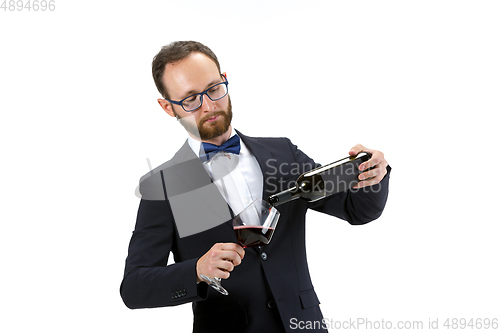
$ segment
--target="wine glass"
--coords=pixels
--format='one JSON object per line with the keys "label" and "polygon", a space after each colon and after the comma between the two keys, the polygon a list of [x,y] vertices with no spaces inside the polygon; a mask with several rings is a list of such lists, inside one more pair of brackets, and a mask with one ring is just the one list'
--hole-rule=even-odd
{"label": "wine glass", "polygon": [[267,245],[271,240],[280,215],[276,208],[272,206],[267,202],[260,199],[256,199],[251,203],[241,212],[237,216],[233,218],[233,228],[237,237],[237,241],[243,248],[250,247]]}
{"label": "wine glass", "polygon": [[[241,211],[238,215],[234,217],[232,221],[238,244],[244,248],[249,247],[266,245],[270,242],[278,221],[280,214],[275,208],[265,201],[257,198]],[[221,279],[216,277],[211,278],[200,274],[200,277],[204,279],[207,283],[216,290],[225,295],[229,294],[221,285]]]}

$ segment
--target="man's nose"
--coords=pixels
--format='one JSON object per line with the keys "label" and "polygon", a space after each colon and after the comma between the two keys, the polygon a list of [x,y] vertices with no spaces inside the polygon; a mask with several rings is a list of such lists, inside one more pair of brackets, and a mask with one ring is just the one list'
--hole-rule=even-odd
{"label": "man's nose", "polygon": [[207,95],[203,95],[202,98],[202,103],[200,107],[200,111],[204,112],[208,112],[212,111],[216,109],[216,105],[215,101],[212,101]]}

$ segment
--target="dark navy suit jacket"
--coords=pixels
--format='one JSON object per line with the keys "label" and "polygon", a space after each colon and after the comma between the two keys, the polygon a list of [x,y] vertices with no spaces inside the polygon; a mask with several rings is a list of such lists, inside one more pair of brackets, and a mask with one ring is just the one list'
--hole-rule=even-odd
{"label": "dark navy suit jacket", "polygon": [[[135,228],[130,242],[124,277],[120,290],[124,302],[130,309],[171,306],[192,302],[194,315],[193,332],[294,332],[290,323],[321,321],[323,317],[319,307],[320,302],[314,290],[307,264],[305,242],[305,216],[308,208],[331,215],[357,225],[366,223],[378,218],[384,209],[388,194],[389,173],[378,185],[354,191],[345,191],[312,203],[300,199],[278,206],[281,216],[270,244],[260,248],[247,248],[242,264],[234,268],[229,279],[222,280],[222,284],[229,292],[228,296],[222,295],[202,282],[197,284],[196,261],[217,242],[237,242],[230,219],[210,229],[184,237],[180,237],[168,198],[169,187],[176,191],[184,186],[188,192],[211,182],[201,163],[186,142],[172,159],[141,178],[140,190],[142,195]],[[279,191],[287,188],[298,175],[317,166],[313,161],[286,138],[251,138],[238,133],[243,141],[259,162],[264,178],[263,199]],[[175,264],[167,265],[169,252],[174,254]],[[193,201],[193,209],[203,206],[201,197],[198,203]],[[323,327],[307,332],[327,332]],[[214,187],[213,196],[221,196]],[[190,177],[194,174],[203,175],[199,177]]]}

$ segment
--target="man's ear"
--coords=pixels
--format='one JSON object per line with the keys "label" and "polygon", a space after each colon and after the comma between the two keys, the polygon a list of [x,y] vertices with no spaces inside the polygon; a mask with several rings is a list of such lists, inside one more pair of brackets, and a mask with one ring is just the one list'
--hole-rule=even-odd
{"label": "man's ear", "polygon": [[174,117],[176,116],[172,108],[172,105],[167,100],[163,99],[159,99],[157,100],[159,104],[166,113],[172,117]]}
{"label": "man's ear", "polygon": [[226,72],[223,72],[222,74],[227,80],[227,76]]}

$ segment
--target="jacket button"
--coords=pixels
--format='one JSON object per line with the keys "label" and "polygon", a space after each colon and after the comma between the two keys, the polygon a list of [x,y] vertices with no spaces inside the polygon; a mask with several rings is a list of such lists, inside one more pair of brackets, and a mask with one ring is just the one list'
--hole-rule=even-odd
{"label": "jacket button", "polygon": [[261,259],[264,261],[268,259],[268,255],[264,252],[262,252],[261,255]]}
{"label": "jacket button", "polygon": [[274,300],[270,300],[269,302],[268,300],[267,307],[271,309],[272,309],[276,307],[276,302]]}

